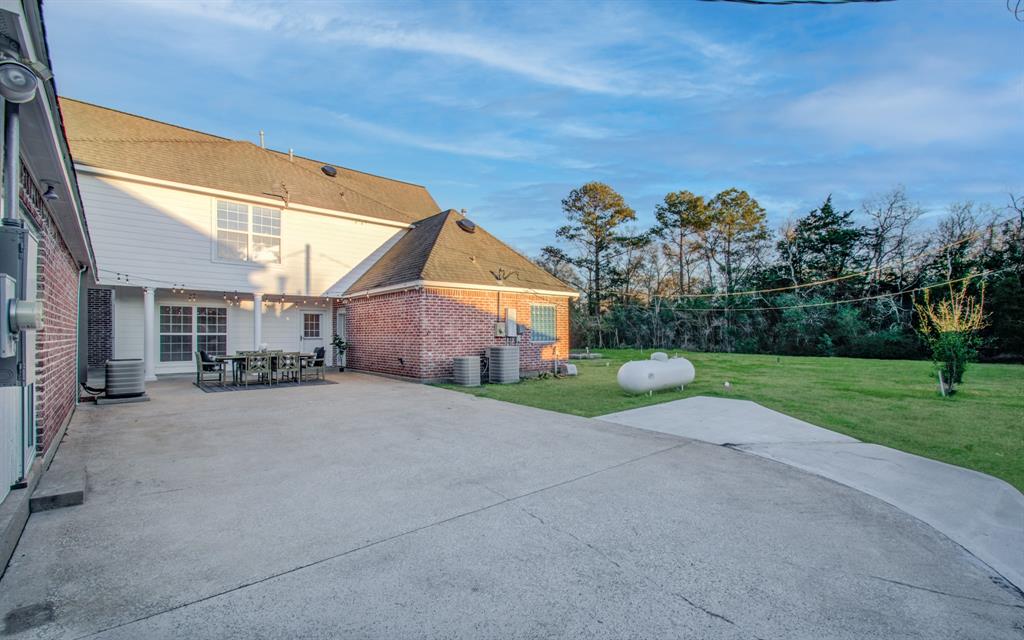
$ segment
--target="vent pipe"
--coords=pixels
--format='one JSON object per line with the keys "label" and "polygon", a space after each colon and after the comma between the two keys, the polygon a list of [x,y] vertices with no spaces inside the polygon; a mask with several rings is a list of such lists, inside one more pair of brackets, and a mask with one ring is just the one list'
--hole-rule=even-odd
{"label": "vent pipe", "polygon": [[261,148],[265,148],[264,130],[260,128],[259,133],[259,144]]}
{"label": "vent pipe", "polygon": [[289,158],[290,162],[294,162],[294,150],[295,149],[291,148],[289,150]]}

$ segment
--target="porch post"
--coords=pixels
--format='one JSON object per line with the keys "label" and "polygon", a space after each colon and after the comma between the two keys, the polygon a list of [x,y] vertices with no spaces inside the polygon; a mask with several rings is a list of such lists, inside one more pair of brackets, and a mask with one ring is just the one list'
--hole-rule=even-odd
{"label": "porch post", "polygon": [[253,300],[254,315],[253,320],[253,338],[254,340],[253,349],[258,350],[262,341],[262,303],[263,293],[253,293]]}
{"label": "porch post", "polygon": [[156,381],[155,371],[156,357],[156,320],[155,297],[155,289],[151,287],[143,287],[144,303],[144,330],[143,334],[144,346],[144,369],[146,381]]}

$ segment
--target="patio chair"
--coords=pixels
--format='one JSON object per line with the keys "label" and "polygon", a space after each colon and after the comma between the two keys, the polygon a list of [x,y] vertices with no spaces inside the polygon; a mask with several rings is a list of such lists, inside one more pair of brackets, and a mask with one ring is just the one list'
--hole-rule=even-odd
{"label": "patio chair", "polygon": [[301,383],[301,378],[300,374],[301,368],[301,355],[297,352],[282,352],[275,358],[276,362],[275,369],[277,376],[278,382],[291,381]]}
{"label": "patio chair", "polygon": [[[196,369],[196,382],[197,386],[202,387],[205,382],[211,382],[215,380],[222,386],[225,384],[225,363],[218,361],[213,358],[204,350],[195,351]],[[213,378],[207,376],[214,376]]]}
{"label": "patio chair", "polygon": [[307,360],[302,369],[301,375],[301,379],[306,380],[312,380],[325,379],[325,347],[318,347],[314,349],[314,357]]}
{"label": "patio chair", "polygon": [[273,384],[273,375],[270,355],[262,354],[248,354],[245,359],[244,363],[244,367],[241,372],[243,384],[247,387],[251,378],[255,375],[257,382],[264,383]]}

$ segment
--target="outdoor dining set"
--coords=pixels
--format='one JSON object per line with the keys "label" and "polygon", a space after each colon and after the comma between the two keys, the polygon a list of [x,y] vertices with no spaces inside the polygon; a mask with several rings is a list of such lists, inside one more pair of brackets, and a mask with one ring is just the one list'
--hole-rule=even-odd
{"label": "outdoor dining set", "polygon": [[205,384],[214,383],[224,386],[228,383],[228,375],[230,369],[230,385],[248,387],[250,383],[272,386],[276,384],[287,383],[300,384],[305,381],[325,380],[325,347],[317,347],[313,353],[291,352],[280,350],[239,351],[232,355],[212,355],[202,350],[195,352],[196,364],[196,385],[201,387]]}

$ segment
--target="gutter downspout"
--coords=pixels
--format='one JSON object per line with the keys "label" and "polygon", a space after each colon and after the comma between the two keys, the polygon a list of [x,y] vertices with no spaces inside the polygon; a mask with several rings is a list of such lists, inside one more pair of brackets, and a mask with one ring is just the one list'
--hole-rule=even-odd
{"label": "gutter downspout", "polygon": [[4,224],[12,224],[14,220],[20,222],[18,215],[18,205],[20,174],[20,105],[9,101],[5,101],[4,136],[3,175],[3,216]]}

